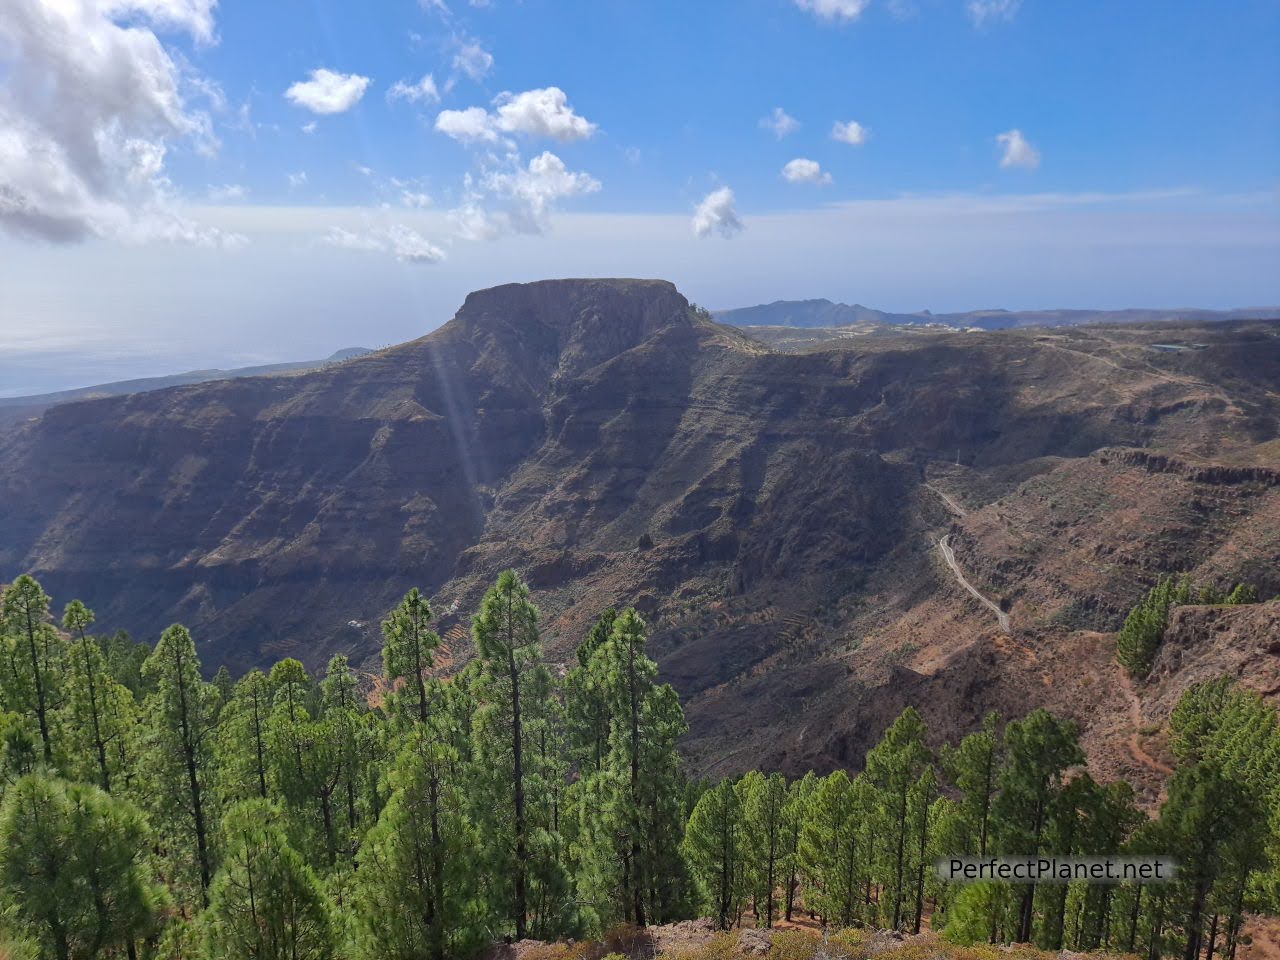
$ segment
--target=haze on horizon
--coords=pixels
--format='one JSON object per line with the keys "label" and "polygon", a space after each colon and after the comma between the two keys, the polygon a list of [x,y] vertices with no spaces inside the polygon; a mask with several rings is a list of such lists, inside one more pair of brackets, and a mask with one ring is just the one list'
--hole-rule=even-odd
{"label": "haze on horizon", "polygon": [[[502,283],[563,276],[662,276],[711,309],[819,297],[891,310],[1266,306],[1280,302],[1280,91],[1268,64],[1280,34],[1280,8],[1266,0],[1243,1],[1227,16],[1212,8],[1145,3],[1067,7],[1035,0],[724,0],[703,4],[612,4],[570,9],[549,0],[394,3],[370,11],[323,0],[303,11],[236,0],[13,0],[0,7],[0,397],[192,369],[318,358],[345,346],[379,346],[419,337],[450,318],[469,291]],[[649,63],[652,69],[616,70],[617,62]]]}

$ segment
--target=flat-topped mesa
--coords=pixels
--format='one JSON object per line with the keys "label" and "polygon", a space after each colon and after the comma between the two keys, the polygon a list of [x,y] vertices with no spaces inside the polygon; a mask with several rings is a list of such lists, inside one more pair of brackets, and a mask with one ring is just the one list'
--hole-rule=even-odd
{"label": "flat-topped mesa", "polygon": [[470,293],[449,325],[455,334],[474,341],[501,341],[504,350],[526,351],[546,375],[576,375],[639,345],[667,330],[692,327],[692,309],[686,298],[669,281],[624,279],[561,279],[498,286]]}

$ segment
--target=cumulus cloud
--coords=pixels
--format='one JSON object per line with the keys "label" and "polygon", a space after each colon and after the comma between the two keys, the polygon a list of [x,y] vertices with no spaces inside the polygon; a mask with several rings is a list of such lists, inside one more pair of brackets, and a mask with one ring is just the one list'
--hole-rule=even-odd
{"label": "cumulus cloud", "polygon": [[496,126],[489,112],[481,107],[471,107],[464,110],[444,110],[439,113],[434,124],[435,130],[463,143],[487,142],[494,143],[500,139]]}
{"label": "cumulus cloud", "polygon": [[297,189],[303,186],[307,183],[307,175],[305,171],[289,172],[287,178],[290,189]]}
{"label": "cumulus cloud", "polygon": [[1027,141],[1021,131],[1015,128],[997,135],[995,139],[1002,151],[999,167],[1007,169],[1012,168],[1035,169],[1039,166],[1041,157],[1039,151]]}
{"label": "cumulus cloud", "polygon": [[480,81],[492,71],[494,60],[492,54],[487,51],[477,42],[471,41],[461,44],[453,60],[453,67],[465,74],[474,81]]}
{"label": "cumulus cloud", "polygon": [[445,259],[446,254],[443,249],[429,241],[416,231],[403,224],[397,223],[386,227],[359,233],[337,226],[332,227],[320,239],[322,243],[339,248],[367,252],[383,252],[393,254],[400,262],[425,264],[437,263]]}
{"label": "cumulus cloud", "polygon": [[504,91],[494,102],[496,106],[494,121],[499,129],[505,132],[539,136],[565,142],[589,138],[598,127],[576,113],[567,103],[567,97],[563,90],[555,86],[512,94]]}
{"label": "cumulus cloud", "polygon": [[393,101],[403,99],[411,103],[424,102],[438,103],[441,98],[436,84],[432,74],[426,74],[419,81],[412,83],[398,81],[387,91],[387,101]]}
{"label": "cumulus cloud", "polygon": [[585,172],[569,171],[563,161],[553,153],[545,152],[529,161],[527,167],[508,172],[490,172],[484,176],[483,185],[490,192],[511,201],[506,217],[514,232],[539,234],[545,232],[556,202],[572,197],[597,192],[602,188],[600,182]]}
{"label": "cumulus cloud", "polygon": [[831,132],[831,136],[834,140],[851,145],[858,146],[865,143],[868,135],[866,128],[854,120],[846,121],[836,121]]}
{"label": "cumulus cloud", "polygon": [[711,192],[696,206],[692,221],[692,228],[696,237],[704,238],[716,233],[725,238],[730,238],[743,229],[744,225],[735,209],[735,198],[732,190],[727,185]]}
{"label": "cumulus cloud", "polygon": [[797,7],[813,14],[820,19],[835,22],[851,22],[859,17],[868,4],[870,0],[794,0]]}
{"label": "cumulus cloud", "polygon": [[496,109],[492,112],[480,107],[441,111],[435,122],[436,130],[464,143],[497,143],[504,133],[546,138],[566,142],[588,138],[596,131],[597,125],[580,116],[568,105],[566,93],[556,86],[516,93],[502,92],[493,102]]}
{"label": "cumulus cloud", "polygon": [[981,28],[991,23],[1002,21],[1008,22],[1014,18],[1020,5],[1021,0],[968,0],[967,11],[970,18],[977,27]]}
{"label": "cumulus cloud", "polygon": [[789,183],[803,183],[819,185],[827,185],[831,183],[832,179],[829,173],[823,171],[819,163],[810,159],[802,158],[797,158],[788,162],[782,169],[782,175]]}
{"label": "cumulus cloud", "polygon": [[232,246],[244,239],[197,225],[173,212],[174,192],[163,165],[170,148],[187,145],[208,154],[217,150],[210,116],[190,106],[189,98],[203,96],[218,107],[217,88],[194,77],[172,57],[156,33],[167,30],[184,31],[200,43],[214,41],[213,0],[5,0],[0,5],[0,177],[0,227],[19,235],[67,243],[91,236],[108,236],[133,241],[157,239]]}
{"label": "cumulus cloud", "polygon": [[777,139],[782,139],[799,128],[800,122],[785,112],[782,107],[775,107],[771,115],[763,118],[759,121],[759,127],[772,131]]}
{"label": "cumulus cloud", "polygon": [[345,112],[355,105],[363,96],[370,82],[370,78],[355,74],[343,74],[323,67],[312,71],[309,80],[296,82],[287,89],[285,95],[291,102],[314,113],[325,115]]}

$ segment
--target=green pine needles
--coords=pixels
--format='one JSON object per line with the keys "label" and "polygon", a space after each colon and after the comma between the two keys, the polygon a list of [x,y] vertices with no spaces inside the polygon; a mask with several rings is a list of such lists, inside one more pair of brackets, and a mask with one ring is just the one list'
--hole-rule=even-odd
{"label": "green pine needles", "polygon": [[[415,589],[384,620],[381,672],[334,654],[318,678],[292,658],[234,679],[225,669],[206,681],[195,638],[180,624],[166,629],[152,648],[116,635],[93,636],[94,612],[73,600],[55,626],[49,598],[34,579],[22,576],[3,592],[0,623],[0,955],[52,960],[449,960],[472,957],[501,939],[569,939],[705,916],[724,928],[812,918],[831,928],[869,925],[918,932],[927,922],[958,943],[1028,942],[1050,950],[1121,950],[1146,956],[1234,955],[1249,914],[1276,911],[1280,890],[1280,732],[1273,707],[1224,679],[1189,689],[1169,720],[1169,747],[1179,764],[1155,819],[1141,812],[1127,783],[1098,783],[1087,773],[1076,726],[1041,709],[1007,723],[994,714],[955,745],[936,746],[921,714],[909,707],[885,729],[860,770],[800,777],[756,771],[711,783],[689,777],[678,748],[687,728],[679,697],[647,652],[648,626],[634,609],[604,611],[564,668],[547,661],[529,587],[509,570],[486,592],[471,623],[472,657],[448,647],[449,671],[430,601]],[[1176,884],[946,884],[932,868],[942,856],[1176,854],[1185,867]],[[1149,669],[1171,607],[1193,601],[1254,602],[1245,586],[1219,596],[1167,578],[1129,616],[1119,642],[1126,667]]]}

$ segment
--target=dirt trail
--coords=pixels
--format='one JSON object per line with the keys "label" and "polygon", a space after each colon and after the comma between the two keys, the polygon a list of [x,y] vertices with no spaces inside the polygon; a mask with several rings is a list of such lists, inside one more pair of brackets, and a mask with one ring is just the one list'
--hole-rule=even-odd
{"label": "dirt trail", "polygon": [[952,497],[936,487],[928,483],[924,483],[923,486],[940,497],[952,512],[959,517],[963,517],[967,516],[968,511],[963,507]]}
{"label": "dirt trail", "polygon": [[1130,719],[1133,729],[1127,740],[1127,746],[1134,760],[1140,765],[1166,776],[1174,774],[1173,769],[1158,760],[1145,750],[1140,739],[1140,731],[1143,724],[1142,720],[1140,702],[1127,672],[1121,667],[1117,667],[1120,677],[1120,685],[1128,701]]}
{"label": "dirt trail", "polygon": [[965,578],[954,556],[954,552],[949,543],[950,534],[942,537],[938,542],[944,560],[953,573],[960,584],[973,596],[996,615],[1002,631],[1007,634],[1011,633],[1011,624],[1010,617],[997,604],[986,597]]}

